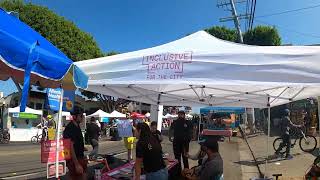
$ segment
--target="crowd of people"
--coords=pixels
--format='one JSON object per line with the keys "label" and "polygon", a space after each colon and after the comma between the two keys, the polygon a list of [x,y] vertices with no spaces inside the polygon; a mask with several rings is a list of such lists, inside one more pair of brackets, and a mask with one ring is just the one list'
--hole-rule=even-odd
{"label": "crowd of people", "polygon": [[[189,152],[189,144],[192,140],[193,126],[191,122],[185,119],[185,112],[178,112],[178,119],[173,122],[170,128],[170,132],[173,133],[173,146],[174,156],[178,163],[178,169],[180,175],[187,179],[194,179],[207,180],[218,179],[223,173],[223,162],[219,152],[218,140],[215,138],[209,138],[202,142],[200,144],[199,152],[195,155],[191,155]],[[164,180],[168,179],[169,175],[166,163],[164,159],[164,154],[161,143],[163,141],[163,137],[161,133],[157,128],[157,122],[148,123],[142,122],[134,123],[132,127],[133,136],[124,138],[124,143],[128,151],[128,161],[133,160],[132,153],[135,146],[136,158],[135,156],[134,179],[138,180],[144,174],[147,180],[151,179]],[[63,136],[65,138],[71,139],[72,144],[71,149],[71,159],[67,161],[67,166],[69,170],[69,175],[70,179],[86,179],[87,175],[86,173],[88,160],[85,155],[84,151],[86,151],[84,140],[81,130],[80,125],[84,120],[83,114],[79,112],[72,115],[73,119],[64,129]],[[89,159],[93,158],[98,154],[99,142],[99,136],[101,132],[99,127],[95,122],[95,118],[91,118],[87,128],[88,139],[92,147],[92,150],[89,155]],[[196,160],[199,162],[198,166],[189,168],[188,158]]]}

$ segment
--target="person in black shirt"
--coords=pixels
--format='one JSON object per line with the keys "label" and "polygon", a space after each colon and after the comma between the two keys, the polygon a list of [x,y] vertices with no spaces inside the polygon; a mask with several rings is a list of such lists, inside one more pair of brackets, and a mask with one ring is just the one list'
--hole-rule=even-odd
{"label": "person in black shirt", "polygon": [[170,128],[171,135],[173,130],[173,148],[175,159],[179,160],[180,169],[181,167],[181,155],[183,160],[184,168],[189,168],[189,165],[187,155],[189,151],[189,144],[191,140],[192,136],[192,124],[191,122],[186,120],[185,118],[185,114],[183,111],[179,111],[178,114],[178,119],[173,122]]}
{"label": "person in black shirt", "polygon": [[291,159],[294,157],[290,155],[291,141],[291,134],[290,134],[293,128],[298,128],[302,127],[301,125],[297,125],[293,124],[291,120],[290,119],[290,111],[289,109],[285,109],[285,113],[283,118],[281,120],[280,124],[281,132],[281,136],[283,140],[283,141],[279,146],[275,153],[277,155],[279,155],[281,150],[285,147],[286,147],[286,159],[290,160]]}
{"label": "person in black shirt", "polygon": [[90,122],[87,126],[87,133],[89,141],[93,149],[89,155],[90,159],[92,158],[93,159],[98,155],[99,143],[99,139],[100,131],[101,131],[99,127],[96,123],[96,121],[94,117],[91,117],[91,124]]}
{"label": "person in black shirt", "polygon": [[143,164],[144,171],[146,175],[146,180],[167,180],[168,178],[168,171],[166,167],[165,163],[163,159],[163,154],[161,145],[157,139],[153,136],[149,127],[146,123],[139,123],[137,126],[137,136],[139,139],[136,146],[136,152],[135,171],[135,175],[134,179],[136,180],[140,180],[141,172],[141,165]]}
{"label": "person in black shirt", "polygon": [[70,179],[75,180],[79,180],[86,179],[87,160],[85,158],[84,153],[85,149],[84,145],[84,141],[81,129],[79,125],[84,119],[83,114],[80,112],[76,113],[73,113],[72,120],[66,127],[63,133],[64,140],[65,139],[70,139],[71,141],[71,160],[67,160],[67,166],[69,170],[69,173]]}
{"label": "person in black shirt", "polygon": [[162,142],[163,138],[160,131],[158,130],[157,129],[157,122],[156,121],[152,121],[150,126],[151,132],[156,138],[159,142],[160,144]]}

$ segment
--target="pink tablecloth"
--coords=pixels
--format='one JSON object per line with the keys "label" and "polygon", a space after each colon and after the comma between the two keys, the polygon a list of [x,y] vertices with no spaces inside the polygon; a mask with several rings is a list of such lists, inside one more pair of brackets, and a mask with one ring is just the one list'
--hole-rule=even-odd
{"label": "pink tablecloth", "polygon": [[[123,165],[114,169],[110,170],[110,171],[103,174],[102,173],[102,178],[100,179],[105,180],[113,180],[118,179],[111,176],[115,176],[117,174],[122,173],[126,174],[123,172],[129,172],[133,170],[134,166],[134,161],[130,161],[132,162]],[[178,161],[174,159],[168,159],[168,164],[167,168],[170,170],[172,168],[177,164],[178,164]]]}

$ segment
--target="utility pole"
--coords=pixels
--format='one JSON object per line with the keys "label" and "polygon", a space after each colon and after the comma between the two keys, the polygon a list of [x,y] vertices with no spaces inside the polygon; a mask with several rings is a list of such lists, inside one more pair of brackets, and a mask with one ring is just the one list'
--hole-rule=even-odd
{"label": "utility pole", "polygon": [[238,34],[238,38],[241,44],[242,42],[243,44],[243,38],[240,25],[238,16],[237,15],[236,9],[234,4],[234,0],[230,0],[231,7],[232,11],[233,18],[235,27],[236,27]]}
{"label": "utility pole", "polygon": [[240,19],[249,19],[250,15],[248,14],[242,14],[238,15],[236,9],[236,3],[243,3],[248,2],[245,0],[218,0],[217,7],[220,8],[226,8],[226,10],[231,11],[232,15],[231,17],[220,18],[220,22],[233,21],[234,21],[235,28],[237,29],[238,39],[240,43],[243,43],[243,38],[241,30],[240,21]]}

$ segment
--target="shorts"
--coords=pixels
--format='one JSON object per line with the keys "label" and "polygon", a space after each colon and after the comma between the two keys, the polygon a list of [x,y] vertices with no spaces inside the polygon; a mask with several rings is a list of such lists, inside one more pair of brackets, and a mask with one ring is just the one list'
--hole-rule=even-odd
{"label": "shorts", "polygon": [[126,149],[131,150],[132,150],[135,142],[135,139],[137,138],[133,137],[124,137],[124,144],[126,148]]}
{"label": "shorts", "polygon": [[[66,165],[69,171],[69,174],[72,180],[81,179],[79,178],[83,175],[81,174],[77,174],[74,163],[72,160],[68,160],[70,161],[67,161]],[[79,164],[81,165],[84,171],[85,174],[87,170],[87,166],[88,162],[87,159],[78,159]]]}

